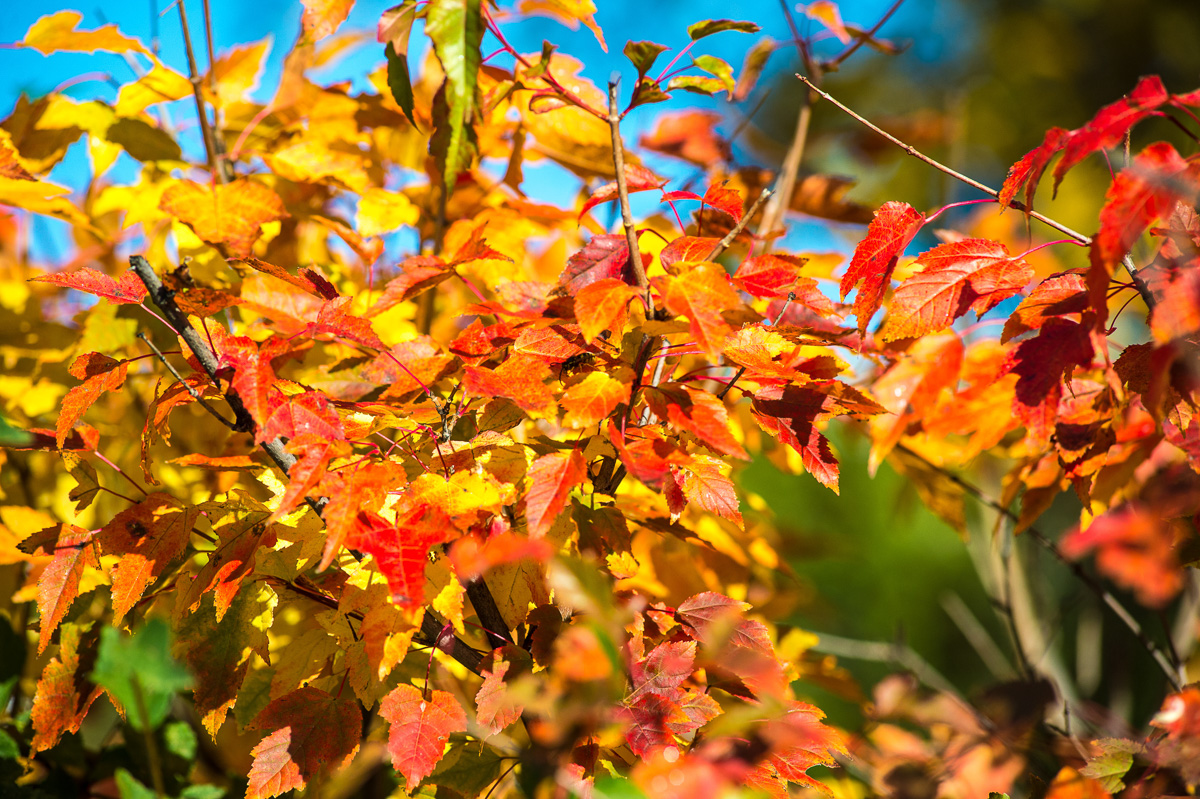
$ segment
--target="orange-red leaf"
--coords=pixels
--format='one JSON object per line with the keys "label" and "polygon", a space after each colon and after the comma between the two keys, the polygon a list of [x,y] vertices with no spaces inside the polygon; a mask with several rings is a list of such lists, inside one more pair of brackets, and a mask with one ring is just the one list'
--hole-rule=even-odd
{"label": "orange-red leaf", "polygon": [[268,799],[291,789],[299,789],[324,769],[331,772],[358,750],[362,724],[361,710],[353,694],[340,699],[311,686],[305,686],[272,701],[254,720],[253,727],[272,731],[251,752],[254,758],[248,777],[247,799]]}
{"label": "orange-red leaf", "polygon": [[654,648],[646,657],[635,660],[630,668],[634,689],[627,701],[646,693],[657,694],[674,697],[682,683],[690,677],[693,671],[697,645],[695,641],[680,641],[663,643]]}
{"label": "orange-red leaf", "polygon": [[660,115],[652,132],[641,136],[639,143],[644,148],[685,160],[702,167],[710,167],[727,159],[730,152],[729,144],[716,133],[716,127],[723,119],[722,115],[709,110],[688,110]]}
{"label": "orange-red leaf", "polygon": [[1001,338],[1003,343],[1023,333],[1040,329],[1048,318],[1080,313],[1088,307],[1088,298],[1086,281],[1083,275],[1077,272],[1065,272],[1052,275],[1036,286],[1014,311],[1005,324]]}
{"label": "orange-red leaf", "polygon": [[429,547],[446,541],[453,532],[444,513],[425,504],[421,504],[412,508],[399,511],[394,524],[373,512],[363,511],[358,514],[349,545],[372,555],[379,570],[387,580],[393,603],[409,608],[420,607],[424,597],[424,574]]}
{"label": "orange-red leaf", "polygon": [[[661,188],[667,181],[659,177],[647,168],[637,165],[625,164],[625,179],[628,193],[631,193]],[[586,201],[578,214],[579,219],[592,208],[600,204],[616,199],[618,195],[618,183],[614,181],[598,188]]]}
{"label": "orange-red leaf", "polygon": [[1086,529],[1076,528],[1065,536],[1061,543],[1063,554],[1072,559],[1078,559],[1094,549],[1098,551],[1096,563],[1098,569],[1123,587],[1132,590],[1142,604],[1155,608],[1163,607],[1180,592],[1184,583],[1184,572],[1174,551],[1175,535],[1172,526],[1148,508],[1135,505],[1126,505],[1096,517]]}
{"label": "orange-red leaf", "polygon": [[99,562],[90,531],[64,523],[60,528],[53,551],[53,560],[44,569],[38,580],[37,602],[40,618],[38,653],[42,653],[51,640],[53,633],[66,614],[78,594],[80,580],[86,567],[99,568]]}
{"label": "orange-red leaf", "polygon": [[512,355],[495,370],[467,365],[462,385],[466,396],[503,397],[513,400],[521,409],[531,413],[550,413],[554,405],[553,393],[544,381],[551,376],[551,368],[542,359],[521,355]]}
{"label": "orange-red leaf", "polygon": [[669,272],[673,272],[672,267],[678,263],[691,263],[707,261],[709,254],[719,242],[719,239],[710,237],[680,236],[667,244],[659,254],[660,264]]}
{"label": "orange-red leaf", "polygon": [[530,486],[526,495],[526,513],[529,535],[535,538],[540,537],[548,531],[564,507],[572,490],[583,482],[587,475],[587,468],[582,452],[576,448],[569,453],[556,452],[538,458],[530,465],[527,478]]}
{"label": "orange-red leaf", "polygon": [[878,308],[900,255],[925,222],[925,216],[906,203],[894,201],[884,204],[876,213],[863,240],[857,245],[851,262],[840,284],[840,293],[843,300],[853,288],[858,287],[858,292],[853,311],[857,317],[860,335],[864,335],[870,319]]}
{"label": "orange-red leaf", "polygon": [[[497,649],[494,657],[492,668],[480,671],[484,679],[476,695],[476,721],[494,734],[500,732],[521,717],[523,707],[515,703],[508,693],[504,679],[513,664],[502,657],[503,649]],[[522,652],[526,659],[530,656]]]}
{"label": "orange-red leaf", "polygon": [[38,681],[31,714],[31,720],[34,734],[30,747],[32,754],[53,748],[64,733],[73,733],[78,731],[91,704],[101,693],[102,689],[91,683],[86,672],[91,669],[85,664],[80,672],[81,662],[94,663],[96,636],[87,634],[87,627],[68,622],[62,629],[59,654],[46,665]]}
{"label": "orange-red leaf", "polygon": [[[568,294],[575,294],[585,287],[601,279],[610,278],[632,285],[636,284],[635,274],[629,262],[629,251],[625,236],[613,234],[596,235],[579,251],[568,258],[566,267],[559,278],[559,285],[566,290]],[[643,254],[643,261],[647,263],[651,260],[649,255]]]}
{"label": "orange-red leaf", "polygon": [[430,774],[441,759],[445,745],[451,733],[466,729],[467,720],[465,712],[453,695],[445,691],[433,690],[428,700],[414,685],[401,684],[384,698],[380,706],[379,714],[391,724],[387,747],[395,769],[405,777],[407,790],[412,793],[423,779]]}
{"label": "orange-red leaf", "polygon": [[680,276],[671,275],[657,276],[652,281],[654,286],[662,295],[664,304],[672,314],[688,317],[690,331],[699,346],[714,357],[720,356],[725,338],[733,331],[721,315],[721,311],[737,309],[741,305],[741,301],[724,271],[713,264],[702,264],[694,269]]}
{"label": "orange-red leaf", "polygon": [[1004,245],[990,239],[969,238],[941,245],[921,255],[917,261],[926,267],[898,286],[879,336],[885,341],[922,336],[948,327],[969,309],[980,316],[1001,301],[1020,291],[1034,276],[1033,270],[1025,261],[1012,257]]}
{"label": "orange-red leaf", "polygon": [[809,259],[795,256],[775,254],[766,254],[746,259],[739,267],[733,276],[733,281],[739,288],[759,298],[786,296],[799,277],[799,270]]}
{"label": "orange-red leaf", "polygon": [[733,482],[721,469],[723,462],[718,459],[696,454],[689,462],[678,468],[682,471],[682,488],[688,500],[703,509],[728,519],[741,527],[742,523],[738,497]]}
{"label": "orange-red leaf", "polygon": [[480,576],[496,566],[523,560],[544,561],[553,554],[553,547],[547,539],[535,539],[509,532],[501,532],[492,535],[482,542],[476,536],[468,535],[457,540],[452,544],[447,557],[460,579],[469,580]]}
{"label": "orange-red leaf", "polygon": [[120,555],[112,576],[112,591],[114,623],[118,623],[143,595],[147,587],[163,573],[171,562],[184,553],[199,512],[198,507],[184,504],[166,493],[154,493],[138,504],[119,513],[101,529],[96,539],[105,555]]}
{"label": "orange-red leaf", "polygon": [[582,381],[569,385],[560,398],[560,403],[565,413],[563,419],[564,424],[575,429],[585,428],[597,424],[607,417],[621,404],[630,401],[631,387],[627,369],[624,381],[605,372],[597,371],[587,374]]}
{"label": "orange-red leaf", "polygon": [[125,271],[118,280],[106,274],[87,267],[83,267],[72,272],[61,272],[43,275],[31,279],[32,282],[42,282],[79,290],[105,298],[111,304],[136,304],[141,302],[147,294],[145,287],[135,272]]}
{"label": "orange-red leaf", "polygon": [[314,269],[301,269],[299,275],[292,274],[282,267],[263,261],[257,258],[247,256],[235,259],[235,262],[244,263],[259,271],[286,282],[318,298],[329,300],[338,296],[336,289],[329,283],[327,279]]}
{"label": "orange-red leaf", "polygon": [[61,448],[71,430],[92,404],[106,391],[117,391],[124,385],[128,368],[128,362],[114,360],[98,353],[90,353],[79,357],[70,368],[75,376],[87,376],[83,383],[70,389],[64,398],[56,424],[56,443]]}
{"label": "orange-red leaf", "polygon": [[736,191],[721,185],[712,185],[707,190],[703,198],[704,203],[731,216],[737,222],[741,221],[743,213],[743,203],[741,195]]}
{"label": "orange-red leaf", "polygon": [[619,340],[623,330],[630,300],[639,295],[640,291],[637,287],[615,278],[602,278],[585,286],[577,291],[574,298],[574,309],[585,343],[590,344],[605,331],[609,331]]}
{"label": "orange-red leaf", "polygon": [[680,384],[666,384],[646,390],[645,398],[655,415],[677,429],[691,433],[714,450],[723,454],[747,460],[749,456],[730,430],[727,410],[722,400],[708,392]]}
{"label": "orange-red leaf", "polygon": [[265,223],[282,219],[288,215],[279,196],[267,186],[248,179],[239,179],[230,183],[210,186],[184,180],[163,192],[159,207],[164,212],[175,217],[192,229],[199,238],[211,244],[227,246],[230,253],[236,256],[248,256],[252,246],[261,234],[261,226]]}
{"label": "orange-red leaf", "polygon": [[764,387],[755,394],[753,402],[753,414],[759,425],[800,454],[805,469],[824,485],[839,494],[838,482],[839,466],[828,441],[817,429],[816,421],[829,413],[835,404],[831,397],[818,391],[793,385]]}
{"label": "orange-red leaf", "polygon": [[577,344],[578,338],[568,327],[560,325],[552,325],[548,327],[528,327],[519,334],[513,345],[513,351],[526,355],[536,357],[550,364],[559,364],[585,351]]}
{"label": "orange-red leaf", "polygon": [[305,432],[287,441],[287,450],[298,457],[296,461],[289,469],[287,489],[280,498],[278,506],[271,516],[272,521],[279,519],[296,508],[320,481],[332,459],[349,453],[350,446],[344,441],[326,439],[317,433]]}
{"label": "orange-red leaf", "polygon": [[623,433],[611,418],[607,426],[608,436],[629,474],[652,488],[658,488],[669,474],[672,463],[681,459],[681,454],[677,448],[652,429],[628,427]]}
{"label": "orange-red leaf", "polygon": [[1013,201],[1018,191],[1025,187],[1025,199],[1024,203],[1027,208],[1032,208],[1035,192],[1041,177],[1053,156],[1061,150],[1070,136],[1070,132],[1062,128],[1054,127],[1047,131],[1041,144],[1029,152],[1010,168],[998,197],[1001,208],[1007,208]]}

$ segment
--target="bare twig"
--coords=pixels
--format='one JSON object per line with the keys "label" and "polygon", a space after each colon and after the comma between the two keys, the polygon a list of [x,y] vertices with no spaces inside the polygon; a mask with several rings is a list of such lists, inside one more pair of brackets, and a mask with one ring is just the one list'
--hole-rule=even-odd
{"label": "bare twig", "polygon": [[942,607],[996,679],[1008,681],[1015,679],[1017,674],[992,637],[971,611],[958,593],[948,592],[941,597]]}
{"label": "bare twig", "polygon": [[196,401],[215,418],[231,430],[237,430],[236,423],[227,419],[214,408],[188,383],[143,332],[139,331],[136,335],[144,341],[177,381],[181,383],[192,398]]}
{"label": "bare twig", "polygon": [[210,124],[201,91],[202,79],[199,74],[191,41],[184,0],[176,0],[179,11],[189,69],[189,79],[192,85],[195,102],[209,169],[222,184],[227,183],[229,179],[225,169],[218,157],[214,133]]}
{"label": "bare twig", "polygon": [[826,73],[835,71],[864,44],[871,40],[878,31],[899,8],[905,0],[896,0],[893,4],[879,19],[872,28],[859,34],[854,41],[836,57],[821,64],[822,71]]}
{"label": "bare twig", "polygon": [[815,632],[819,642],[813,646],[813,650],[845,658],[895,664],[907,669],[925,685],[956,698],[966,707],[970,707],[952,683],[917,653],[905,644],[855,640],[821,632]]}
{"label": "bare twig", "polygon": [[620,80],[609,81],[608,91],[609,101],[608,120],[610,127],[619,203],[628,250],[628,262],[640,288],[643,292],[643,299],[648,317],[653,317],[654,309],[648,281],[640,254],[636,230],[629,201],[625,170],[624,152],[620,131],[620,114],[618,110],[618,96]]}
{"label": "bare twig", "polygon": [[[828,101],[866,127],[897,146],[913,157],[961,182],[995,198],[999,199],[999,191],[969,177],[939,162],[880,128],[821,89],[812,80],[798,73],[797,78],[822,98]],[[1055,229],[1085,246],[1091,245],[1091,238],[1070,228],[1063,224],[1030,208],[1020,201],[1012,200],[1010,207],[1024,212],[1029,216]],[[1148,309],[1153,310],[1156,304],[1152,294],[1137,270],[1130,256],[1126,254],[1122,262]]]}
{"label": "bare twig", "polygon": [[721,256],[743,231],[750,221],[762,207],[775,193],[773,189],[764,189],[749,209],[745,211],[741,219],[732,230],[715,245],[705,257],[705,261],[714,261]]}
{"label": "bare twig", "polygon": [[[1181,684],[1180,675],[1164,651],[1148,635],[1139,623],[1117,598],[1079,564],[1066,556],[1057,545],[1035,527],[1030,526],[1023,532],[1068,568],[1081,583],[1107,606],[1121,620],[1158,664],[1175,690],[1180,690]],[[918,459],[962,488],[983,504],[1013,521],[1019,520],[1019,515],[986,494],[981,489],[950,471],[925,459],[919,453],[899,443],[897,448]]]}

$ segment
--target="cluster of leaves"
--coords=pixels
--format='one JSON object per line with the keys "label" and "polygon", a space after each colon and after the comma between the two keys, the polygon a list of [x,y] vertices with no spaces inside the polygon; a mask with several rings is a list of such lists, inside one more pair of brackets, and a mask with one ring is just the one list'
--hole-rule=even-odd
{"label": "cluster of leaves", "polygon": [[[731,472],[754,453],[839,491],[839,464],[823,428],[834,419],[864,423],[875,467],[888,457],[951,524],[966,529],[964,470],[986,453],[1011,469],[998,507],[1026,531],[1061,491],[1075,490],[1089,522],[1052,549],[1069,559],[1097,551],[1097,568],[1151,607],[1164,607],[1182,590],[1200,499],[1200,421],[1195,414],[1200,302],[1200,166],[1163,142],[1145,147],[1112,181],[1086,268],[1046,274],[1000,239],[939,232],[944,242],[911,260],[902,253],[932,218],[901,201],[882,205],[835,284],[836,259],[770,250],[770,236],[752,234],[767,196],[760,170],[731,170],[730,150],[696,112],[666,116],[642,146],[700,166],[701,184],[674,190],[621,143],[620,119],[679,90],[744,96],[771,48],[753,47],[741,74],[711,55],[674,68],[706,36],[758,27],[725,19],[696,23],[680,56],[650,78],[664,46],[642,41],[624,47],[637,78],[625,110],[550,46],[530,57],[509,46],[494,8],[478,0],[407,1],[383,14],[377,34],[387,56],[364,95],[311,82],[305,73],[335,52],[350,2],[306,3],[303,31],[267,104],[249,101],[267,46],[236,47],[191,81],[112,26],[86,32],[73,11],[42,18],[20,44],[43,52],[104,50],[146,58],[151,66],[113,102],[24,98],[0,128],[0,202],[71,222],[80,254],[67,269],[39,276],[12,247],[14,222],[6,217],[3,304],[14,332],[3,351],[22,377],[2,386],[17,423],[4,442],[25,503],[3,515],[6,557],[23,568],[19,600],[37,605],[37,652],[55,651],[38,679],[19,757],[31,779],[56,760],[102,694],[146,740],[143,772],[163,791],[164,693],[189,687],[202,734],[221,742],[256,730],[247,752],[188,777],[218,785],[240,771],[252,798],[354,776],[344,763],[389,761],[408,792],[427,785],[473,797],[494,790],[710,796],[744,787],[783,797],[792,785],[829,791],[806,772],[852,750],[881,790],[917,773],[945,797],[1008,790],[1026,768],[1027,735],[1044,708],[1000,726],[949,697],[924,697],[897,681],[878,687],[874,732],[851,743],[796,694],[805,645],[769,624],[780,564],[763,503],[739,493]],[[1029,212],[1040,176],[1061,150],[1055,181],[1089,154],[1117,145],[1141,119],[1200,107],[1200,94],[1173,95],[1152,77],[1077,131],[1056,130],[1013,169],[998,199]],[[1160,789],[1195,782],[1197,694],[1190,688],[1166,700],[1163,741],[1108,741],[1068,786],[1101,774],[1112,792],[1135,761],[1160,768]],[[149,687],[104,659],[114,626],[140,627],[166,679]],[[522,191],[524,167],[557,163],[585,181],[576,209],[537,204]],[[1110,358],[1109,294],[1141,292],[1153,338]],[[194,96],[202,121],[208,170],[189,164],[159,110]],[[85,136],[95,181],[81,204],[43,177]],[[999,339],[963,335],[954,323],[1020,295]],[[786,204],[833,219],[861,218],[834,182],[824,203],[799,190]],[[604,42],[590,3],[527,3],[530,9],[588,27]],[[669,211],[633,224],[626,196],[657,191]],[[1153,261],[1122,285],[1113,275],[1147,232]],[[877,41],[843,25],[832,3],[812,3],[808,11],[840,37]],[[392,232],[416,228],[423,248],[407,257],[386,251]],[[617,201],[625,229],[613,234],[591,218],[598,205]],[[124,155],[141,163],[136,182],[121,186],[104,175]],[[433,48],[416,71],[409,45],[418,20]],[[483,61],[484,38],[496,40],[510,67]],[[884,719],[926,725],[928,742]],[[158,646],[163,619],[174,633],[170,656]],[[675,207],[700,203],[689,225]]]}

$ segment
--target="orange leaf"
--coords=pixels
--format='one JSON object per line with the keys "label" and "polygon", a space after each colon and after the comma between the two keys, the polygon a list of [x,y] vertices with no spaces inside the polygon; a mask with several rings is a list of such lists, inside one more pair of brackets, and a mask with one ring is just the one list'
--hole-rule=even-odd
{"label": "orange leaf", "polygon": [[42,653],[50,642],[53,633],[66,614],[78,593],[80,580],[86,567],[99,568],[99,562],[90,531],[65,523],[61,527],[54,547],[52,563],[47,565],[38,579],[37,601],[41,622],[38,647],[38,654]]}
{"label": "orange leaf", "polygon": [[513,345],[513,352],[535,357],[551,364],[562,363],[585,350],[571,339],[579,340],[571,330],[574,326],[552,325],[548,327],[527,327],[519,334]]}
{"label": "orange leaf", "polygon": [[418,688],[403,683],[387,695],[381,702],[379,714],[391,724],[387,748],[392,758],[394,768],[405,777],[407,790],[412,793],[423,779],[431,773],[442,757],[445,745],[451,733],[466,729],[467,721],[465,712],[453,695],[445,691],[433,690],[428,701]]}
{"label": "orange leaf", "polygon": [[550,367],[540,359],[528,356],[512,355],[498,368],[494,370],[467,365],[462,385],[466,396],[503,397],[513,400],[525,412],[548,414],[552,412],[554,405],[554,395],[544,381],[551,376]]}
{"label": "orange leaf", "polygon": [[1088,307],[1087,285],[1084,276],[1076,272],[1064,272],[1049,276],[1033,289],[1009,317],[1002,332],[1001,341],[1006,342],[1023,333],[1039,329],[1048,318],[1080,313]]}
{"label": "orange leaf", "polygon": [[857,246],[851,262],[840,284],[840,293],[843,300],[853,288],[858,287],[858,292],[853,311],[857,317],[860,335],[864,335],[870,319],[878,308],[900,255],[925,222],[925,216],[906,203],[894,201],[884,204],[876,213],[863,240]]}
{"label": "orange leaf", "polygon": [[838,5],[830,0],[815,0],[815,2],[797,7],[808,17],[821,23],[843,44],[847,44],[851,41],[851,37],[842,20]]}
{"label": "orange leaf", "polygon": [[124,384],[129,364],[123,361],[119,362],[97,353],[89,353],[77,359],[72,366],[72,374],[87,375],[83,383],[70,389],[63,400],[59,416],[56,422],[56,443],[61,448],[71,430],[92,404],[106,391],[118,391]]}
{"label": "orange leaf", "polygon": [[669,273],[676,273],[672,268],[676,263],[695,263],[707,261],[709,254],[719,242],[718,238],[689,236],[681,236],[668,243],[659,254],[660,263]]}
{"label": "orange leaf", "polygon": [[144,284],[133,271],[125,271],[117,281],[106,274],[87,267],[71,272],[62,272],[44,275],[34,278],[30,278],[31,282],[42,282],[72,288],[105,298],[111,304],[136,304],[141,302],[147,294]]}
{"label": "orange leaf", "polygon": [[1142,604],[1154,608],[1162,608],[1183,588],[1184,574],[1174,550],[1176,536],[1173,527],[1150,509],[1135,505],[1126,505],[1096,517],[1086,529],[1077,528],[1066,535],[1061,542],[1062,553],[1073,560],[1097,548],[1097,568],[1122,586],[1132,590]]}
{"label": "orange leaf", "polygon": [[574,312],[586,345],[590,344],[605,331],[610,331],[618,340],[623,332],[630,300],[640,295],[640,290],[636,287],[615,278],[603,278],[584,286],[574,294]]}
{"label": "orange leaf", "polygon": [[[569,294],[575,294],[585,287],[605,278],[615,279],[630,285],[637,284],[634,272],[629,262],[629,249],[624,235],[603,234],[594,236],[583,248],[568,258],[566,267],[559,278],[559,284]],[[643,261],[647,264],[653,259],[647,254],[642,254]]]}
{"label": "orange leaf", "polygon": [[520,718],[524,707],[515,703],[508,693],[504,679],[514,664],[502,656],[510,652],[524,658],[526,665],[530,665],[530,656],[522,650],[518,654],[512,651],[519,648],[509,646],[495,650],[492,668],[482,670],[483,682],[476,694],[476,721],[494,734],[501,731]]}
{"label": "orange leaf", "polygon": [[628,379],[629,372],[626,370],[624,381],[603,371],[590,372],[582,381],[569,385],[560,397],[560,403],[565,412],[563,420],[566,425],[575,429],[585,428],[597,424],[606,418],[621,404],[629,401],[632,387]]}
{"label": "orange leaf", "polygon": [[341,24],[345,20],[354,4],[354,0],[303,0],[304,10],[302,18],[302,27],[305,34],[313,41],[319,40],[334,33]]}
{"label": "orange leaf", "polygon": [[677,429],[691,433],[717,452],[727,455],[748,460],[749,456],[730,430],[727,410],[723,402],[711,393],[680,384],[664,384],[647,390],[644,397],[655,415]]}
{"label": "orange leaf", "polygon": [[587,468],[582,452],[576,449],[568,453],[555,452],[538,458],[530,465],[527,478],[529,487],[526,497],[526,516],[529,534],[533,538],[541,537],[548,531],[566,504],[570,491],[583,482],[587,475]]}
{"label": "orange leaf", "polygon": [[743,526],[742,516],[739,509],[739,502],[733,481],[720,470],[723,462],[718,459],[696,454],[691,461],[678,468],[683,473],[682,488],[688,500],[703,509],[733,521],[739,527]]}
{"label": "orange leaf", "polygon": [[738,268],[733,277],[733,282],[748,293],[760,298],[786,296],[787,290],[793,286],[799,277],[799,270],[809,259],[790,255],[767,254],[746,259]]}
{"label": "orange leaf", "polygon": [[329,300],[338,296],[336,289],[318,272],[313,269],[302,269],[300,275],[293,275],[285,269],[257,258],[247,256],[240,258],[232,259],[236,262],[244,263],[259,271],[277,278],[321,299]]}
{"label": "orange leaf", "polygon": [[296,455],[297,459],[288,471],[288,482],[286,491],[280,498],[278,506],[269,519],[275,521],[294,510],[310,493],[324,475],[329,462],[334,458],[348,454],[351,448],[345,441],[329,440],[316,433],[305,432],[288,441],[287,446],[288,451]]}
{"label": "orange leaf", "polygon": [[81,661],[94,664],[97,636],[89,634],[88,625],[69,623],[62,627],[59,653],[45,667],[38,681],[31,714],[31,720],[34,734],[30,747],[32,753],[48,750],[55,746],[63,734],[78,732],[90,706],[103,690],[92,684],[87,673],[91,666],[84,665],[84,672],[80,671]]}
{"label": "orange leaf", "polygon": [[553,547],[547,539],[535,539],[509,532],[494,533],[481,543],[478,537],[471,535],[464,536],[453,543],[448,554],[448,558],[459,578],[465,580],[473,579],[485,573],[496,566],[523,560],[544,561],[553,554]]}
{"label": "orange leaf", "polygon": [[263,184],[247,179],[239,179],[230,183],[208,186],[184,180],[164,190],[159,205],[160,209],[190,227],[199,238],[215,246],[226,245],[231,255],[244,257],[249,255],[253,244],[261,234],[261,226],[265,223],[282,219],[288,215],[279,196]]}
{"label": "orange leaf", "polygon": [[711,185],[702,199],[705,204],[731,216],[737,222],[741,221],[743,213],[743,203],[741,195],[736,191],[721,185]]}
{"label": "orange leaf", "polygon": [[[628,192],[633,193],[661,188],[667,181],[657,176],[647,168],[641,166],[625,164],[625,179]],[[578,217],[580,218],[595,206],[618,198],[618,183],[614,181],[602,186],[592,193],[579,212]]]}
{"label": "orange leaf", "polygon": [[641,136],[639,143],[643,148],[679,158],[702,167],[710,167],[727,160],[730,153],[730,144],[716,133],[716,126],[723,121],[723,117],[716,112],[704,110],[688,110],[660,115],[652,132]]}
{"label": "orange leaf", "polygon": [[272,701],[254,720],[254,728],[273,731],[250,751],[254,758],[248,777],[247,799],[267,799],[292,789],[300,789],[323,770],[333,771],[350,758],[358,749],[362,723],[361,709],[353,695],[337,698],[312,686],[305,686]]}
{"label": "orange leaf", "polygon": [[664,303],[671,314],[686,316],[689,321],[689,329],[699,346],[714,357],[720,356],[725,338],[733,331],[721,315],[721,311],[737,309],[742,303],[736,292],[730,285],[728,277],[723,270],[713,264],[703,264],[680,276],[658,276],[653,279],[653,285],[662,295]]}
{"label": "orange leaf", "polygon": [[101,529],[96,538],[104,555],[121,555],[112,575],[112,590],[114,623],[118,623],[143,595],[147,587],[159,577],[173,561],[184,553],[200,511],[196,506],[186,505],[166,493],[154,493],[138,504],[119,513]]}
{"label": "orange leaf", "polygon": [[1013,258],[1001,243],[986,239],[968,238],[941,245],[921,255],[917,261],[926,267],[902,283],[896,290],[884,324],[878,335],[885,341],[922,336],[949,326],[969,309],[980,316],[1001,301],[1019,292],[1034,276],[1033,270],[1025,261]]}
{"label": "orange leaf", "polygon": [[392,524],[374,512],[367,511],[359,512],[349,545],[372,555],[380,572],[387,580],[392,602],[407,608],[416,608],[423,604],[426,558],[430,547],[447,540],[453,533],[443,512],[424,504],[420,504],[412,508],[398,512],[396,522]]}

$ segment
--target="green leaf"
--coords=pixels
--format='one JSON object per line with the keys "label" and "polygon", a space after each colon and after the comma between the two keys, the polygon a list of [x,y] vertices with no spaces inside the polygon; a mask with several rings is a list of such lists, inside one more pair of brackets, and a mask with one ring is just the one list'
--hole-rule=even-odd
{"label": "green leaf", "polygon": [[219,799],[226,795],[226,789],[216,785],[193,785],[184,788],[180,794],[180,799]]}
{"label": "green leaf", "polygon": [[725,87],[731,97],[735,87],[735,82],[731,65],[719,58],[707,55],[694,58],[695,66],[719,79]]}
{"label": "green leaf", "polygon": [[668,90],[680,89],[710,96],[726,89],[724,84],[719,78],[696,76],[677,76],[669,81]]}
{"label": "green leaf", "polygon": [[606,775],[597,775],[594,788],[594,796],[600,799],[646,799],[646,794],[633,782],[623,777],[604,774]]}
{"label": "green leaf", "polygon": [[757,33],[761,27],[752,22],[723,19],[717,20],[705,20],[691,25],[688,29],[689,35],[693,41],[724,31],[731,30],[748,33]]}
{"label": "green leaf", "polygon": [[651,69],[658,56],[669,48],[650,41],[641,41],[635,42],[631,41],[627,43],[623,51],[637,70],[640,80]]}
{"label": "green leaf", "polygon": [[1090,760],[1086,766],[1079,771],[1081,775],[1096,780],[1110,793],[1117,793],[1125,788],[1124,777],[1132,766],[1135,755],[1144,752],[1145,748],[1143,744],[1128,739],[1106,738],[1093,742],[1100,748],[1100,754]]}
{"label": "green leaf", "polygon": [[670,99],[670,95],[663,91],[657,81],[647,77],[643,77],[639,82],[631,104],[631,108],[647,104],[662,102]]}
{"label": "green leaf", "polygon": [[463,733],[451,734],[447,751],[428,781],[442,788],[448,788],[464,796],[479,796],[500,777],[504,764],[501,754],[490,745],[472,745]]}
{"label": "green leaf", "polygon": [[5,731],[0,728],[0,760],[13,760],[20,757],[20,749],[18,743]]}
{"label": "green leaf", "polygon": [[102,630],[96,665],[91,675],[92,680],[106,689],[124,707],[131,726],[140,731],[155,727],[166,718],[171,700],[175,693],[192,687],[192,676],[170,655],[170,630],[166,622],[153,617],[131,637],[124,637],[116,629],[109,627]]}
{"label": "green leaf", "polygon": [[195,757],[198,744],[197,738],[191,727],[185,722],[177,721],[167,725],[164,730],[164,739],[168,751],[186,761],[190,761]]}
{"label": "green leaf", "polygon": [[426,32],[432,42],[446,77],[442,90],[444,108],[440,114],[435,99],[435,120],[441,123],[430,148],[439,162],[446,188],[452,188],[459,173],[469,167],[476,151],[474,127],[478,74],[482,61],[480,49],[484,27],[481,4],[482,0],[431,0],[427,12]]}
{"label": "green leaf", "polygon": [[157,793],[139,781],[126,769],[118,768],[114,775],[121,799],[158,799]]}
{"label": "green leaf", "polygon": [[387,58],[387,79],[388,85],[394,99],[411,123],[416,127],[415,120],[413,116],[414,100],[407,58],[396,53],[390,41],[385,48],[385,54]]}

